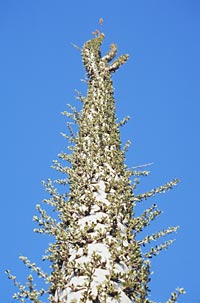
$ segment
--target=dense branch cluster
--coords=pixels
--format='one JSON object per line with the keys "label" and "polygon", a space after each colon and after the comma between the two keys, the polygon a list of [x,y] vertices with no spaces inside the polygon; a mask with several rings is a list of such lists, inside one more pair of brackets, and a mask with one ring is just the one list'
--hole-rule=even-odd
{"label": "dense branch cluster", "polygon": [[[67,111],[63,114],[72,119],[78,126],[78,133],[74,134],[72,124],[68,123],[70,135],[62,134],[71,142],[69,154],[62,152],[59,156],[61,161],[54,161],[54,168],[64,174],[64,179],[59,179],[54,182],[49,179],[43,184],[51,197],[43,201],[51,206],[59,215],[58,220],[51,217],[38,205],[39,216],[33,216],[39,225],[35,232],[53,235],[56,240],[50,246],[44,259],[50,260],[52,270],[49,276],[24,257],[21,257],[23,262],[40,277],[44,278],[49,284],[49,289],[37,291],[32,285],[32,274],[28,278],[27,287],[23,286],[17,282],[15,277],[8,272],[9,276],[19,288],[19,292],[13,296],[23,302],[26,298],[36,303],[43,302],[39,299],[48,292],[50,302],[59,303],[145,303],[152,302],[148,297],[149,291],[148,284],[150,280],[150,258],[169,246],[174,241],[167,241],[160,245],[150,248],[148,252],[142,253],[142,247],[164,236],[176,231],[178,227],[170,227],[161,231],[138,240],[137,235],[161,213],[155,204],[138,217],[134,213],[135,204],[164,191],[171,189],[177,184],[179,180],[174,180],[158,188],[139,195],[134,194],[138,181],[132,184],[131,179],[132,175],[136,177],[149,175],[147,171],[133,170],[127,168],[124,162],[126,148],[122,150],[121,145],[119,127],[125,123],[128,118],[117,124],[116,118],[111,75],[128,60],[128,55],[123,55],[114,61],[117,51],[116,45],[112,44],[107,55],[101,56],[100,47],[104,39],[103,33],[83,44],[82,55],[83,63],[87,72],[88,92],[86,97],[78,96],[84,105],[80,113],[71,106],[71,112]],[[175,302],[179,294],[185,291],[179,288],[171,297],[167,303]],[[55,183],[65,187],[64,193],[60,193],[55,186]]]}

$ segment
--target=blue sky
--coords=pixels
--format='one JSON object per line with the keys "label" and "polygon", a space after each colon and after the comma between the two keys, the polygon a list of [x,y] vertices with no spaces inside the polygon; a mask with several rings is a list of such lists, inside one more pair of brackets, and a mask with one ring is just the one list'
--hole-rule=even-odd
{"label": "blue sky", "polygon": [[200,303],[199,254],[199,214],[200,210],[199,195],[199,156],[200,152],[199,133],[200,91],[199,87],[200,69],[200,2],[196,0],[146,0],[102,1],[87,0],[83,1],[49,0],[0,0],[0,76],[1,88],[0,92],[1,108],[0,114],[1,144],[1,218],[0,222],[1,244],[0,279],[2,287],[0,301],[10,303],[14,301],[11,297],[14,289],[4,274],[5,269],[10,268],[22,281],[27,272],[18,259],[19,254],[27,255],[31,260],[41,264],[40,258],[51,239],[34,234],[32,216],[36,214],[35,205],[47,196],[42,187],[41,180],[57,176],[51,168],[52,161],[66,146],[66,142],[58,133],[65,131],[66,119],[59,113],[66,109],[66,103],[81,106],[74,98],[74,89],[79,89],[84,93],[87,87],[79,80],[85,76],[79,51],[70,46],[72,42],[80,46],[92,37],[91,32],[97,28],[99,18],[104,17],[103,30],[106,36],[103,51],[107,50],[112,42],[117,43],[119,54],[130,53],[130,60],[113,77],[116,97],[117,115],[120,119],[129,114],[133,118],[122,130],[122,141],[131,140],[132,145],[127,155],[127,165],[132,166],[153,162],[150,176],[142,181],[140,188],[141,193],[177,177],[181,179],[181,183],[173,191],[156,197],[147,206],[156,201],[164,213],[150,230],[176,225],[182,226],[172,247],[152,261],[152,268],[154,272],[150,286],[152,299],[159,302],[165,302],[176,287],[185,287],[187,294],[180,299],[181,303],[191,302]]}

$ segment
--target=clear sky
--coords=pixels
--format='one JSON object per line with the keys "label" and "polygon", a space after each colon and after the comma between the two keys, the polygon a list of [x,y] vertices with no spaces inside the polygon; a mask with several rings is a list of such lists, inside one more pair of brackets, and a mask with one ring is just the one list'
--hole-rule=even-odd
{"label": "clear sky", "polygon": [[36,214],[35,205],[47,196],[42,187],[41,180],[57,176],[50,167],[59,152],[65,149],[66,141],[58,134],[65,129],[66,119],[59,113],[66,109],[66,102],[81,107],[74,97],[74,89],[78,89],[85,93],[86,86],[79,80],[85,76],[79,51],[70,46],[72,42],[80,46],[92,37],[91,33],[98,27],[98,21],[101,16],[104,20],[103,29],[106,36],[103,51],[107,50],[112,42],[118,43],[119,54],[130,53],[130,60],[114,76],[117,115],[120,119],[129,114],[133,118],[122,130],[122,141],[131,140],[132,146],[127,156],[127,165],[132,166],[153,162],[151,169],[151,175],[141,182],[140,191],[145,191],[178,177],[182,182],[171,192],[155,197],[150,203],[157,202],[164,213],[150,231],[155,227],[159,229],[180,224],[181,228],[175,236],[176,242],[166,251],[151,261],[154,272],[150,286],[152,299],[159,302],[165,302],[176,287],[185,287],[187,294],[181,298],[180,302],[200,303],[199,253],[200,249],[199,226],[200,203],[199,198],[199,165],[200,145],[199,141],[200,111],[200,2],[196,0],[116,0],[86,1],[48,0],[0,0],[0,80],[1,86],[0,95],[1,109],[0,113],[1,147],[1,212],[0,229],[1,235],[0,274],[1,288],[0,301],[10,303],[14,301],[11,297],[14,290],[11,283],[4,274],[5,269],[10,268],[22,281],[27,272],[18,259],[19,254],[27,255],[31,260],[41,264],[40,259],[50,239],[34,234],[32,216]]}

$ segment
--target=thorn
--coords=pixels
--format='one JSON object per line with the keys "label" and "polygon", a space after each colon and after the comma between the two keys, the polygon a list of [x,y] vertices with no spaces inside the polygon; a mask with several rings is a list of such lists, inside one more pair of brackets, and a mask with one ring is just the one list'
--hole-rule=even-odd
{"label": "thorn", "polygon": [[93,33],[92,31],[92,35],[97,36],[100,34],[99,30],[97,28]]}
{"label": "thorn", "polygon": [[[92,35],[96,36],[100,35],[100,32],[97,28],[93,33],[92,31]],[[104,18],[100,18],[99,21],[100,26],[102,26],[104,20],[102,19]]]}
{"label": "thorn", "polygon": [[102,25],[104,21],[103,18],[100,18],[99,20],[99,24]]}

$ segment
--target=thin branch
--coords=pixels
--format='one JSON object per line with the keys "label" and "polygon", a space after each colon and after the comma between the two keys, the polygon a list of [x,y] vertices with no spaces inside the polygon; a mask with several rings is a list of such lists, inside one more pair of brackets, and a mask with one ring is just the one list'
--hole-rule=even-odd
{"label": "thin branch", "polygon": [[149,163],[140,165],[132,167],[132,169],[136,169],[148,166],[155,164],[152,162]]}

